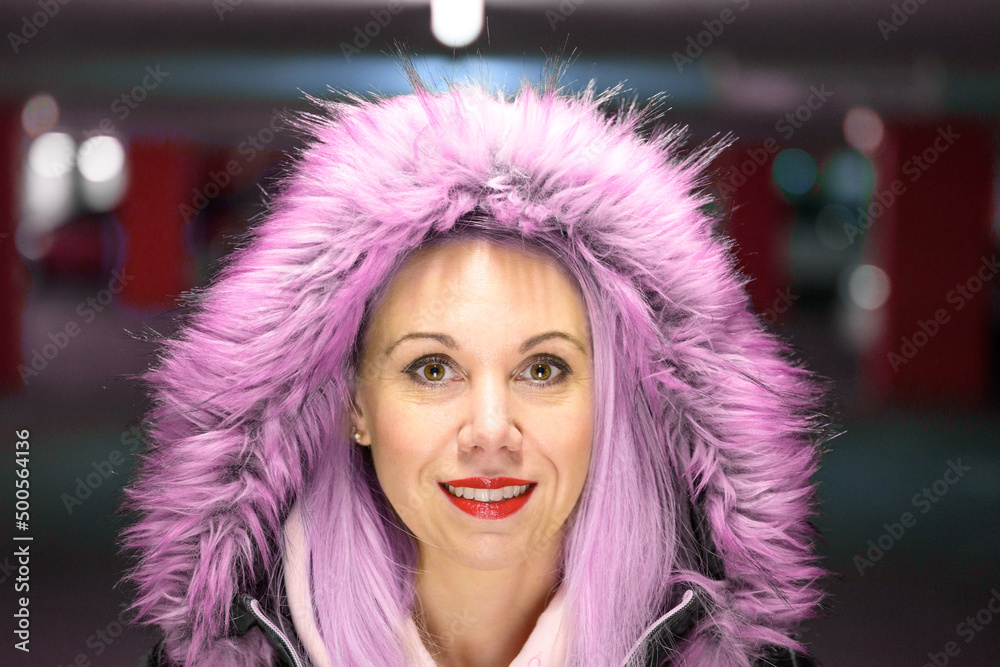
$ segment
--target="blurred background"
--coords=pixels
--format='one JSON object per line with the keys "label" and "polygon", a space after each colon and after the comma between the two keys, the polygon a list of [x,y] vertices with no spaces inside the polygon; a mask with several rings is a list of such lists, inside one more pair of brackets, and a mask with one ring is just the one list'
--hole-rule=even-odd
{"label": "blurred background", "polygon": [[[563,83],[576,90],[595,78],[599,89],[625,82],[619,102],[666,92],[664,123],[690,125],[692,146],[730,133],[737,139],[711,174],[722,231],[734,237],[756,309],[809,366],[834,381],[841,436],[830,441],[820,473],[822,553],[831,572],[827,610],[805,626],[803,637],[823,665],[1000,665],[1000,359],[997,132],[1000,109],[1000,4],[982,1],[768,0],[508,0],[431,4],[405,0],[6,0],[0,8],[0,419],[3,425],[0,570],[3,665],[134,665],[157,638],[119,615],[128,593],[116,584],[124,566],[114,543],[124,520],[112,515],[140,444],[137,426],[147,403],[131,376],[145,369],[153,349],[138,334],[171,332],[179,295],[208,281],[263,203],[300,138],[286,125],[286,112],[311,108],[305,94],[331,98],[347,92],[405,94],[410,88],[389,54],[397,41],[416,57],[418,69],[429,79],[486,72],[512,90],[523,75],[538,80],[546,55],[573,56]],[[30,537],[30,655],[13,649],[16,568],[14,533]],[[31,487],[29,529],[14,525],[17,431],[29,431]]]}

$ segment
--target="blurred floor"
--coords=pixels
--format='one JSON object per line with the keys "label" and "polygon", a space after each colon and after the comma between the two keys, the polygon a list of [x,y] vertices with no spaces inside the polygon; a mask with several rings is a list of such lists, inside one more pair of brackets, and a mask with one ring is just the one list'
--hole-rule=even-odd
{"label": "blurred floor", "polygon": [[[905,665],[944,664],[978,666],[1000,664],[1000,622],[986,606],[1000,583],[1000,455],[997,451],[1000,429],[997,415],[900,412],[864,418],[845,400],[847,432],[830,443],[819,475],[822,506],[817,522],[827,543],[820,548],[831,571],[829,614],[806,625],[804,638],[824,665]],[[137,317],[112,306],[84,325],[76,310],[79,303],[102,287],[95,284],[33,297],[24,316],[27,353],[72,319],[81,323],[81,331],[31,382],[24,393],[0,402],[0,415],[6,439],[25,427],[31,431],[32,516],[31,605],[32,649],[29,657],[12,650],[8,639],[0,650],[0,665],[135,665],[154,640],[154,633],[117,626],[125,594],[115,585],[123,567],[114,545],[123,522],[111,514],[133,463],[128,432],[144,409],[145,400],[124,374],[140,372],[149,361],[150,344],[133,341],[125,331],[139,332],[146,323],[162,332],[170,326],[166,318]],[[831,374],[832,362],[821,357],[833,333],[809,319],[781,328],[816,369]],[[878,544],[889,547],[860,574],[854,556],[867,557],[868,541]],[[0,558],[0,585],[12,586],[9,561],[13,548],[6,539]],[[969,469],[952,484],[943,481],[950,462]],[[958,629],[959,624],[978,613],[985,622],[980,631]],[[0,480],[13,479],[13,456],[0,462]],[[4,594],[0,615],[9,620],[14,609],[12,596]],[[6,517],[13,510],[11,492],[0,496],[0,511]],[[894,526],[907,511],[914,517],[901,535]],[[914,499],[926,486],[937,501]],[[944,654],[948,642],[955,642],[953,658]],[[887,523],[900,537],[886,537]],[[36,295],[50,291],[36,286]]]}

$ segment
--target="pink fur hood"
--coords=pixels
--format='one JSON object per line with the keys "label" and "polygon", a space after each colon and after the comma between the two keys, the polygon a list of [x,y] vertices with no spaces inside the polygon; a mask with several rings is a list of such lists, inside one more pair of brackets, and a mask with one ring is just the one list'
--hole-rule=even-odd
{"label": "pink fur hood", "polygon": [[682,130],[656,127],[643,134],[657,107],[625,106],[613,114],[601,110],[621,89],[596,94],[592,84],[575,96],[526,84],[512,97],[474,85],[385,99],[323,102],[324,112],[297,118],[310,140],[243,246],[233,253],[210,286],[195,293],[179,335],[163,342],[161,353],[145,377],[154,403],[144,428],[148,449],[140,458],[123,506],[137,517],[122,538],[135,563],[125,577],[134,590],[136,620],[159,627],[169,659],[190,665],[257,665],[274,650],[261,633],[230,634],[234,603],[242,592],[262,597],[262,582],[280,581],[283,563],[280,541],[310,470],[333,437],[322,416],[344,408],[332,399],[342,388],[345,360],[363,316],[357,271],[388,275],[398,254],[476,209],[529,235],[545,229],[577,245],[591,262],[621,276],[622,291],[606,296],[638,316],[621,324],[631,341],[629,352],[655,363],[630,381],[662,436],[685,446],[669,448],[677,485],[693,505],[703,576],[672,590],[695,589],[712,618],[698,624],[687,638],[685,664],[749,665],[769,643],[803,649],[793,638],[799,622],[815,614],[823,595],[815,583],[823,574],[813,550],[814,486],[824,419],[817,409],[826,390],[753,311],[728,241],[706,212],[705,171],[719,146],[684,152]]}

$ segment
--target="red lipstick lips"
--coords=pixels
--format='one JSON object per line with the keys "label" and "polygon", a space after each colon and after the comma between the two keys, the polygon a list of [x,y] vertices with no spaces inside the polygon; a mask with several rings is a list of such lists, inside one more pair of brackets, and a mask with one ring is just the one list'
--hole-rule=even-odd
{"label": "red lipstick lips", "polygon": [[[508,517],[523,507],[537,484],[526,480],[505,477],[493,478],[476,477],[447,481],[438,485],[453,504],[466,513],[477,518],[494,520]],[[525,493],[515,497],[492,502],[486,502],[457,497],[446,488],[445,483],[455,488],[468,488],[492,490],[510,486],[519,486],[530,485]]]}

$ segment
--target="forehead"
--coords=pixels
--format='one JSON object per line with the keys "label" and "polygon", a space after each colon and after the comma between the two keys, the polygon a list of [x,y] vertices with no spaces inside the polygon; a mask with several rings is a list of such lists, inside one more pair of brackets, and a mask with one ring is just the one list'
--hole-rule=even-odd
{"label": "forehead", "polygon": [[523,339],[545,330],[560,328],[589,343],[589,326],[583,297],[574,278],[558,261],[536,250],[513,247],[480,239],[461,239],[422,249],[413,255],[393,278],[373,314],[371,343],[417,331],[446,331],[460,341],[464,337],[471,339],[506,338],[511,345],[519,345]]}

